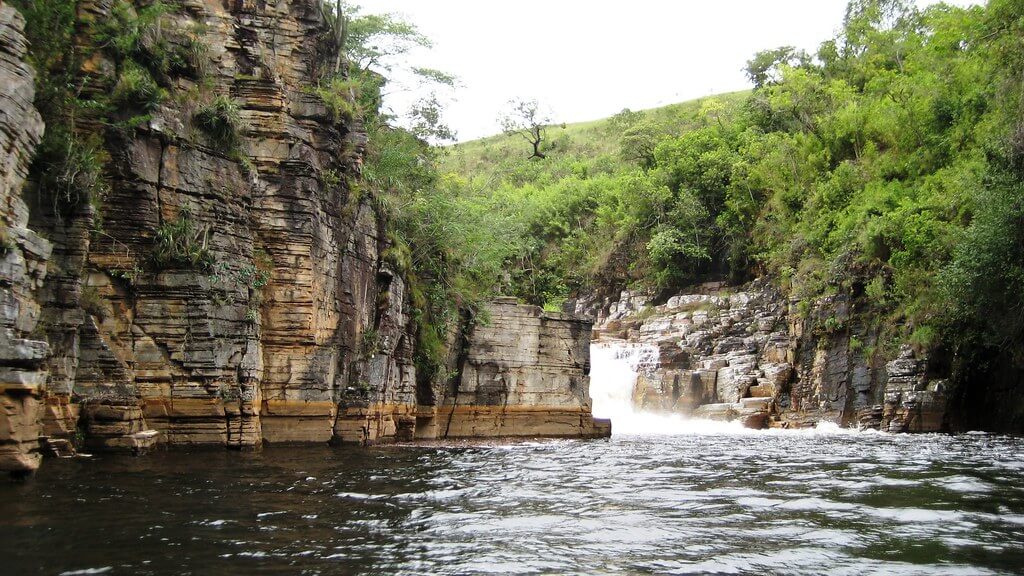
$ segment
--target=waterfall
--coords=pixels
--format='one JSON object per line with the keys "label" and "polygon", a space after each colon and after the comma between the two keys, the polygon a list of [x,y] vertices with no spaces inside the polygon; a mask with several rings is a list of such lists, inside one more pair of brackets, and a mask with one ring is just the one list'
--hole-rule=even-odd
{"label": "waterfall", "polygon": [[590,395],[592,399],[592,412],[595,417],[611,419],[613,435],[634,434],[652,434],[667,435],[697,433],[736,432],[744,430],[738,422],[721,422],[705,420],[688,419],[680,415],[639,411],[634,406],[632,396],[639,372],[645,368],[657,366],[659,350],[654,346],[623,343],[599,343],[591,345]]}

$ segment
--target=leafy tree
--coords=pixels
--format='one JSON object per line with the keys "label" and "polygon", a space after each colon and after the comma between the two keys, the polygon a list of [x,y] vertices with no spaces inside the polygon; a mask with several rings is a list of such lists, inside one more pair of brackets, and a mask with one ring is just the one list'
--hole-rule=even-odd
{"label": "leafy tree", "polygon": [[645,120],[636,123],[622,132],[621,139],[621,154],[626,161],[634,162],[646,169],[652,168],[655,163],[655,150],[659,142],[667,136],[664,127],[650,120]]}
{"label": "leafy tree", "polygon": [[747,62],[745,69],[746,75],[757,88],[779,83],[782,79],[782,70],[783,66],[795,67],[809,63],[809,56],[803,51],[790,46],[784,46],[774,49],[761,51],[755,54],[753,58]]}
{"label": "leafy tree", "polygon": [[365,72],[375,68],[378,72],[388,73],[393,70],[397,57],[403,56],[416,47],[429,48],[433,43],[417,29],[415,25],[392,14],[361,14],[360,7],[341,2],[347,22],[343,45],[348,59],[356,69]]}

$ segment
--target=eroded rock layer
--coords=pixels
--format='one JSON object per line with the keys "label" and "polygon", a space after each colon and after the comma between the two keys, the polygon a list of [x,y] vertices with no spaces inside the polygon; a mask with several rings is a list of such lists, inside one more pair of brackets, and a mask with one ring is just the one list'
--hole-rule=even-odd
{"label": "eroded rock layer", "polygon": [[619,301],[591,307],[590,313],[596,317],[595,339],[607,342],[620,341],[644,345],[655,351],[641,362],[633,396],[636,406],[645,410],[678,413],[713,419],[739,419],[748,427],[808,427],[823,421],[900,432],[936,431],[946,429],[947,381],[931,374],[928,358],[905,345],[882,338],[883,326],[864,322],[866,315],[854,313],[850,297],[833,296],[802,305],[799,300],[786,298],[771,282],[763,279],[734,289],[719,283],[705,284],[693,293],[677,295],[656,306],[643,294],[624,292]]}
{"label": "eroded rock layer", "polygon": [[504,298],[486,307],[486,321],[473,329],[452,390],[434,415],[428,415],[438,437],[537,436],[562,437],[601,437],[611,435],[609,422],[592,418],[589,391],[590,356],[589,351],[591,323],[569,315],[544,312],[539,307],[518,305],[514,298]]}
{"label": "eroded rock layer", "polygon": [[45,278],[51,244],[28,228],[29,210],[21,195],[31,158],[43,132],[43,123],[33,104],[35,91],[33,71],[24,63],[27,45],[23,32],[24,20],[14,8],[0,1],[0,470],[18,474],[33,472],[41,459],[39,441],[46,377],[43,365],[49,348],[36,331],[40,309],[33,292]]}
{"label": "eroded rock layer", "polygon": [[[345,183],[358,178],[365,135],[357,123],[336,121],[312,91],[322,65],[334,56],[323,47],[326,27],[316,2],[234,3],[193,0],[175,5],[162,18],[162,35],[171,44],[188,41],[190,31],[201,30],[203,77],[173,76],[168,94],[142,124],[115,136],[103,132],[112,186],[98,206],[78,205],[59,213],[42,209],[32,216],[55,242],[54,260],[60,273],[41,290],[47,334],[53,347],[47,429],[52,435],[83,431],[88,447],[135,447],[127,437],[153,429],[162,443],[253,447],[263,442],[326,441],[334,437],[339,404],[356,393],[369,405],[414,403],[414,382],[401,279],[388,271],[380,256],[384,244],[381,220],[371,204]],[[239,110],[238,144],[229,147],[201,124],[201,114],[226,96]],[[97,49],[83,68],[97,86],[111,86],[117,63]],[[114,2],[81,2],[80,20],[89,24],[111,17]],[[196,254],[157,255],[165,235],[185,234]],[[122,412],[100,421],[90,407],[77,424],[75,404]],[[373,355],[359,347],[368,332],[381,335]]]}

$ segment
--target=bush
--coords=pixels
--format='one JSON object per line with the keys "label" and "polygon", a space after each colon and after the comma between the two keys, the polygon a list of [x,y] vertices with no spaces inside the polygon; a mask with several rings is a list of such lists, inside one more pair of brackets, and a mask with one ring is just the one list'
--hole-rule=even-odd
{"label": "bush", "polygon": [[209,238],[209,230],[205,227],[198,227],[193,223],[190,213],[185,211],[173,222],[165,223],[158,228],[155,235],[155,245],[150,255],[150,262],[156,270],[177,269],[193,269],[208,272],[214,268],[215,260],[208,246]]}
{"label": "bush", "polygon": [[354,80],[350,80],[339,77],[334,77],[327,82],[313,89],[313,93],[324,103],[333,122],[338,123],[355,119],[360,109],[356,104],[360,91],[360,83]]}
{"label": "bush", "polygon": [[209,104],[201,108],[195,115],[195,120],[198,127],[211,137],[215,144],[224,147],[233,152],[237,150],[241,143],[241,132],[243,125],[238,104],[227,96],[219,95]]}
{"label": "bush", "polygon": [[123,66],[117,82],[111,94],[112,103],[117,107],[135,109],[148,112],[154,110],[166,96],[166,92],[158,85],[147,70],[128,60]]}

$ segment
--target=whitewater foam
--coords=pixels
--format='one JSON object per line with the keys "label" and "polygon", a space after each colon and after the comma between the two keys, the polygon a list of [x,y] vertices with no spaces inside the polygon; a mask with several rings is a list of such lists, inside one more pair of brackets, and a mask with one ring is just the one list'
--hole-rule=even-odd
{"label": "whitewater foam", "polygon": [[689,418],[678,414],[658,413],[636,410],[633,398],[634,390],[640,372],[657,366],[659,351],[655,346],[619,342],[595,344],[591,346],[591,376],[590,392],[592,403],[592,412],[595,417],[612,419],[612,435],[674,435],[777,434],[815,436],[866,434],[883,434],[875,430],[863,430],[852,428],[844,428],[832,422],[820,422],[813,428],[784,430],[780,429],[757,430],[744,428],[739,421],[724,421]]}

